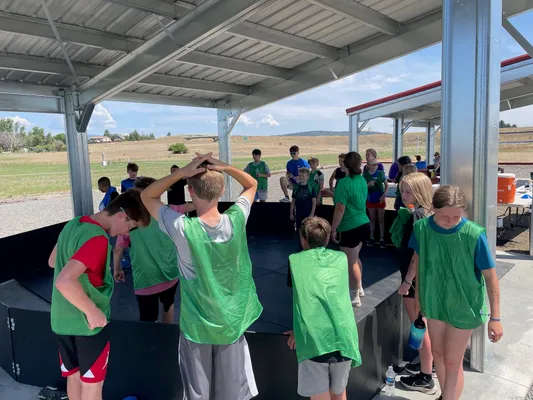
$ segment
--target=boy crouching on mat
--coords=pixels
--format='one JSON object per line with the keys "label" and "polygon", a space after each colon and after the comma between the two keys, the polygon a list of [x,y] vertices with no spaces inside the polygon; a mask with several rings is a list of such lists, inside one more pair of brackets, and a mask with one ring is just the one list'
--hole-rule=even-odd
{"label": "boy crouching on mat", "polygon": [[[114,277],[116,282],[125,282],[125,275],[120,262],[125,248],[130,248],[130,254],[132,269],[133,283],[139,309],[140,321],[149,322],[156,322],[159,317],[159,303],[163,305],[162,323],[172,324],[174,320],[174,300],[178,283],[178,257],[174,243],[168,236],[160,230],[156,220],[152,218],[148,227],[136,230],[130,233],[119,236],[114,251]],[[135,188],[143,190],[157,180],[150,177],[140,177],[135,182]],[[179,206],[169,205],[170,208],[182,214],[192,211],[194,208],[193,204],[189,203]]]}
{"label": "boy crouching on mat", "polygon": [[[250,355],[244,333],[262,312],[252,275],[252,267],[247,244],[246,223],[256,193],[257,181],[247,173],[213,158],[210,154],[198,155],[191,163],[168,176],[155,182],[142,192],[142,200],[152,216],[158,220],[161,230],[172,238],[179,254],[180,292],[181,296],[180,315],[179,364],[184,386],[184,399],[237,400],[248,400],[258,394],[252,369]],[[189,194],[197,211],[197,217],[189,217],[164,206],[159,197],[174,183],[183,178],[187,178]],[[218,200],[224,192],[224,171],[243,186],[243,191],[234,205],[222,214],[218,210]]]}
{"label": "boy crouching on mat", "polygon": [[350,297],[347,269],[349,261],[343,252],[326,249],[331,233],[331,228],[328,222],[320,217],[304,219],[300,232],[303,251],[289,257],[293,289],[293,316],[294,330],[284,333],[289,335],[288,344],[291,349],[295,348],[299,364],[298,373],[298,395],[317,400],[339,400],[346,399],[346,388],[351,368],[362,364],[358,345],[358,333]]}
{"label": "boy crouching on mat", "polygon": [[103,384],[106,374],[110,350],[109,333],[107,327],[110,315],[110,300],[113,289],[113,279],[110,268],[110,249],[108,236],[115,236],[128,233],[138,227],[149,225],[150,217],[140,199],[140,191],[130,190],[116,198],[104,210],[93,215],[74,218],[65,225],[49,258],[49,266],[55,269],[51,308],[51,327],[58,340],[62,375],[67,378],[67,386],[68,398],[72,400],[101,400]]}

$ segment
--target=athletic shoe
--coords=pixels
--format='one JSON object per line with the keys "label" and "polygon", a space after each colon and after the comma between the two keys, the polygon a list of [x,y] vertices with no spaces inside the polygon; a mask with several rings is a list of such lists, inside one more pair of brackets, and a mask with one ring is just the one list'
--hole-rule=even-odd
{"label": "athletic shoe", "polygon": [[383,239],[381,239],[379,243],[380,243],[380,247],[381,249],[385,249],[386,247],[385,240]]}
{"label": "athletic shoe", "polygon": [[400,383],[406,388],[413,391],[416,391],[431,395],[435,394],[437,391],[434,381],[431,377],[428,380],[426,375],[421,373],[416,375],[410,376],[404,376],[400,378]]}
{"label": "athletic shoe", "polygon": [[375,241],[373,238],[366,241],[366,246],[371,247],[373,247],[375,245]]}
{"label": "athletic shoe", "polygon": [[360,296],[357,290],[350,290],[350,295],[352,306],[353,306],[357,308],[361,307],[361,303]]}
{"label": "athletic shoe", "polygon": [[[415,375],[419,374],[421,371],[421,366],[419,362],[414,363],[413,361],[413,363],[409,363],[405,366],[405,370],[410,373],[410,374]],[[432,374],[435,375],[436,375],[435,365],[432,369]]]}
{"label": "athletic shoe", "polygon": [[281,203],[290,203],[291,199],[290,201],[289,197],[284,197],[283,199],[279,200]]}
{"label": "athletic shoe", "polygon": [[364,297],[365,295],[365,294],[364,290],[362,286],[360,286],[358,290],[359,297]]}
{"label": "athletic shoe", "polygon": [[43,388],[39,393],[39,399],[44,400],[68,400],[68,398],[67,393],[54,387],[46,386],[48,387]]}

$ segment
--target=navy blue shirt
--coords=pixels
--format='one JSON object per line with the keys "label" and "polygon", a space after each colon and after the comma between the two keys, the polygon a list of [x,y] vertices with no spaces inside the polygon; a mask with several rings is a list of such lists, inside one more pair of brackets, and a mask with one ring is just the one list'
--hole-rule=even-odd
{"label": "navy blue shirt", "polygon": [[[475,268],[480,271],[490,269],[495,267],[495,262],[491,254],[485,232],[479,236],[475,251],[474,258]],[[464,225],[467,221],[467,219],[463,217],[460,223],[455,227],[448,229],[441,228],[434,222],[434,216],[429,216],[429,227],[441,234],[453,234],[458,232]],[[409,242],[409,247],[413,249],[418,255],[419,251],[419,245],[415,236],[414,231],[411,235]]]}
{"label": "navy blue shirt", "polygon": [[318,194],[315,187],[311,187],[307,184],[303,185],[297,184],[292,193],[292,198],[295,199],[295,221],[298,230],[301,226],[301,222],[306,218],[309,217],[312,210],[312,202],[313,198],[316,198]]}
{"label": "navy blue shirt", "polygon": [[301,158],[297,160],[292,159],[287,162],[286,167],[287,172],[291,174],[294,177],[290,179],[295,185],[298,181],[295,179],[298,175],[298,171],[299,169],[304,167],[306,168],[310,168],[308,162]]}

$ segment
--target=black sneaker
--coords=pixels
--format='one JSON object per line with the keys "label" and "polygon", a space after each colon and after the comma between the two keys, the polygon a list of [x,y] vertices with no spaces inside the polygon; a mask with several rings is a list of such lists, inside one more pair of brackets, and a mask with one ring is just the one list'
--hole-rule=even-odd
{"label": "black sneaker", "polygon": [[371,247],[373,247],[375,245],[375,241],[373,238],[367,241],[366,242],[366,246]]}
{"label": "black sneaker", "polygon": [[379,243],[380,245],[380,247],[381,249],[385,249],[386,247],[385,240],[383,239],[381,239]]}
{"label": "black sneaker", "polygon": [[419,374],[411,376],[405,376],[400,378],[400,383],[406,388],[413,391],[416,391],[431,395],[436,394],[437,390],[433,379],[424,374],[419,373]]}
{"label": "black sneaker", "polygon": [[39,393],[39,399],[44,400],[68,400],[68,398],[67,393],[54,387],[46,386],[48,387],[43,388]]}
{"label": "black sneaker", "polygon": [[[419,362],[414,363],[413,361],[413,363],[409,363],[405,366],[405,370],[410,373],[410,374],[415,375],[419,374],[421,371],[421,366]],[[435,377],[436,373],[435,366],[433,366],[432,369],[432,373]]]}

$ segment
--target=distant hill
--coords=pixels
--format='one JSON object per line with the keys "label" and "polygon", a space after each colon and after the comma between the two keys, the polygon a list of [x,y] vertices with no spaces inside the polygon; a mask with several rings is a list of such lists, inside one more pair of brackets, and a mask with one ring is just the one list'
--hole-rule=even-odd
{"label": "distant hill", "polygon": [[[281,135],[282,136],[348,136],[349,132],[347,131],[306,131],[304,132],[299,132]],[[359,133],[362,135],[383,134],[383,132],[367,131],[363,131]]]}

